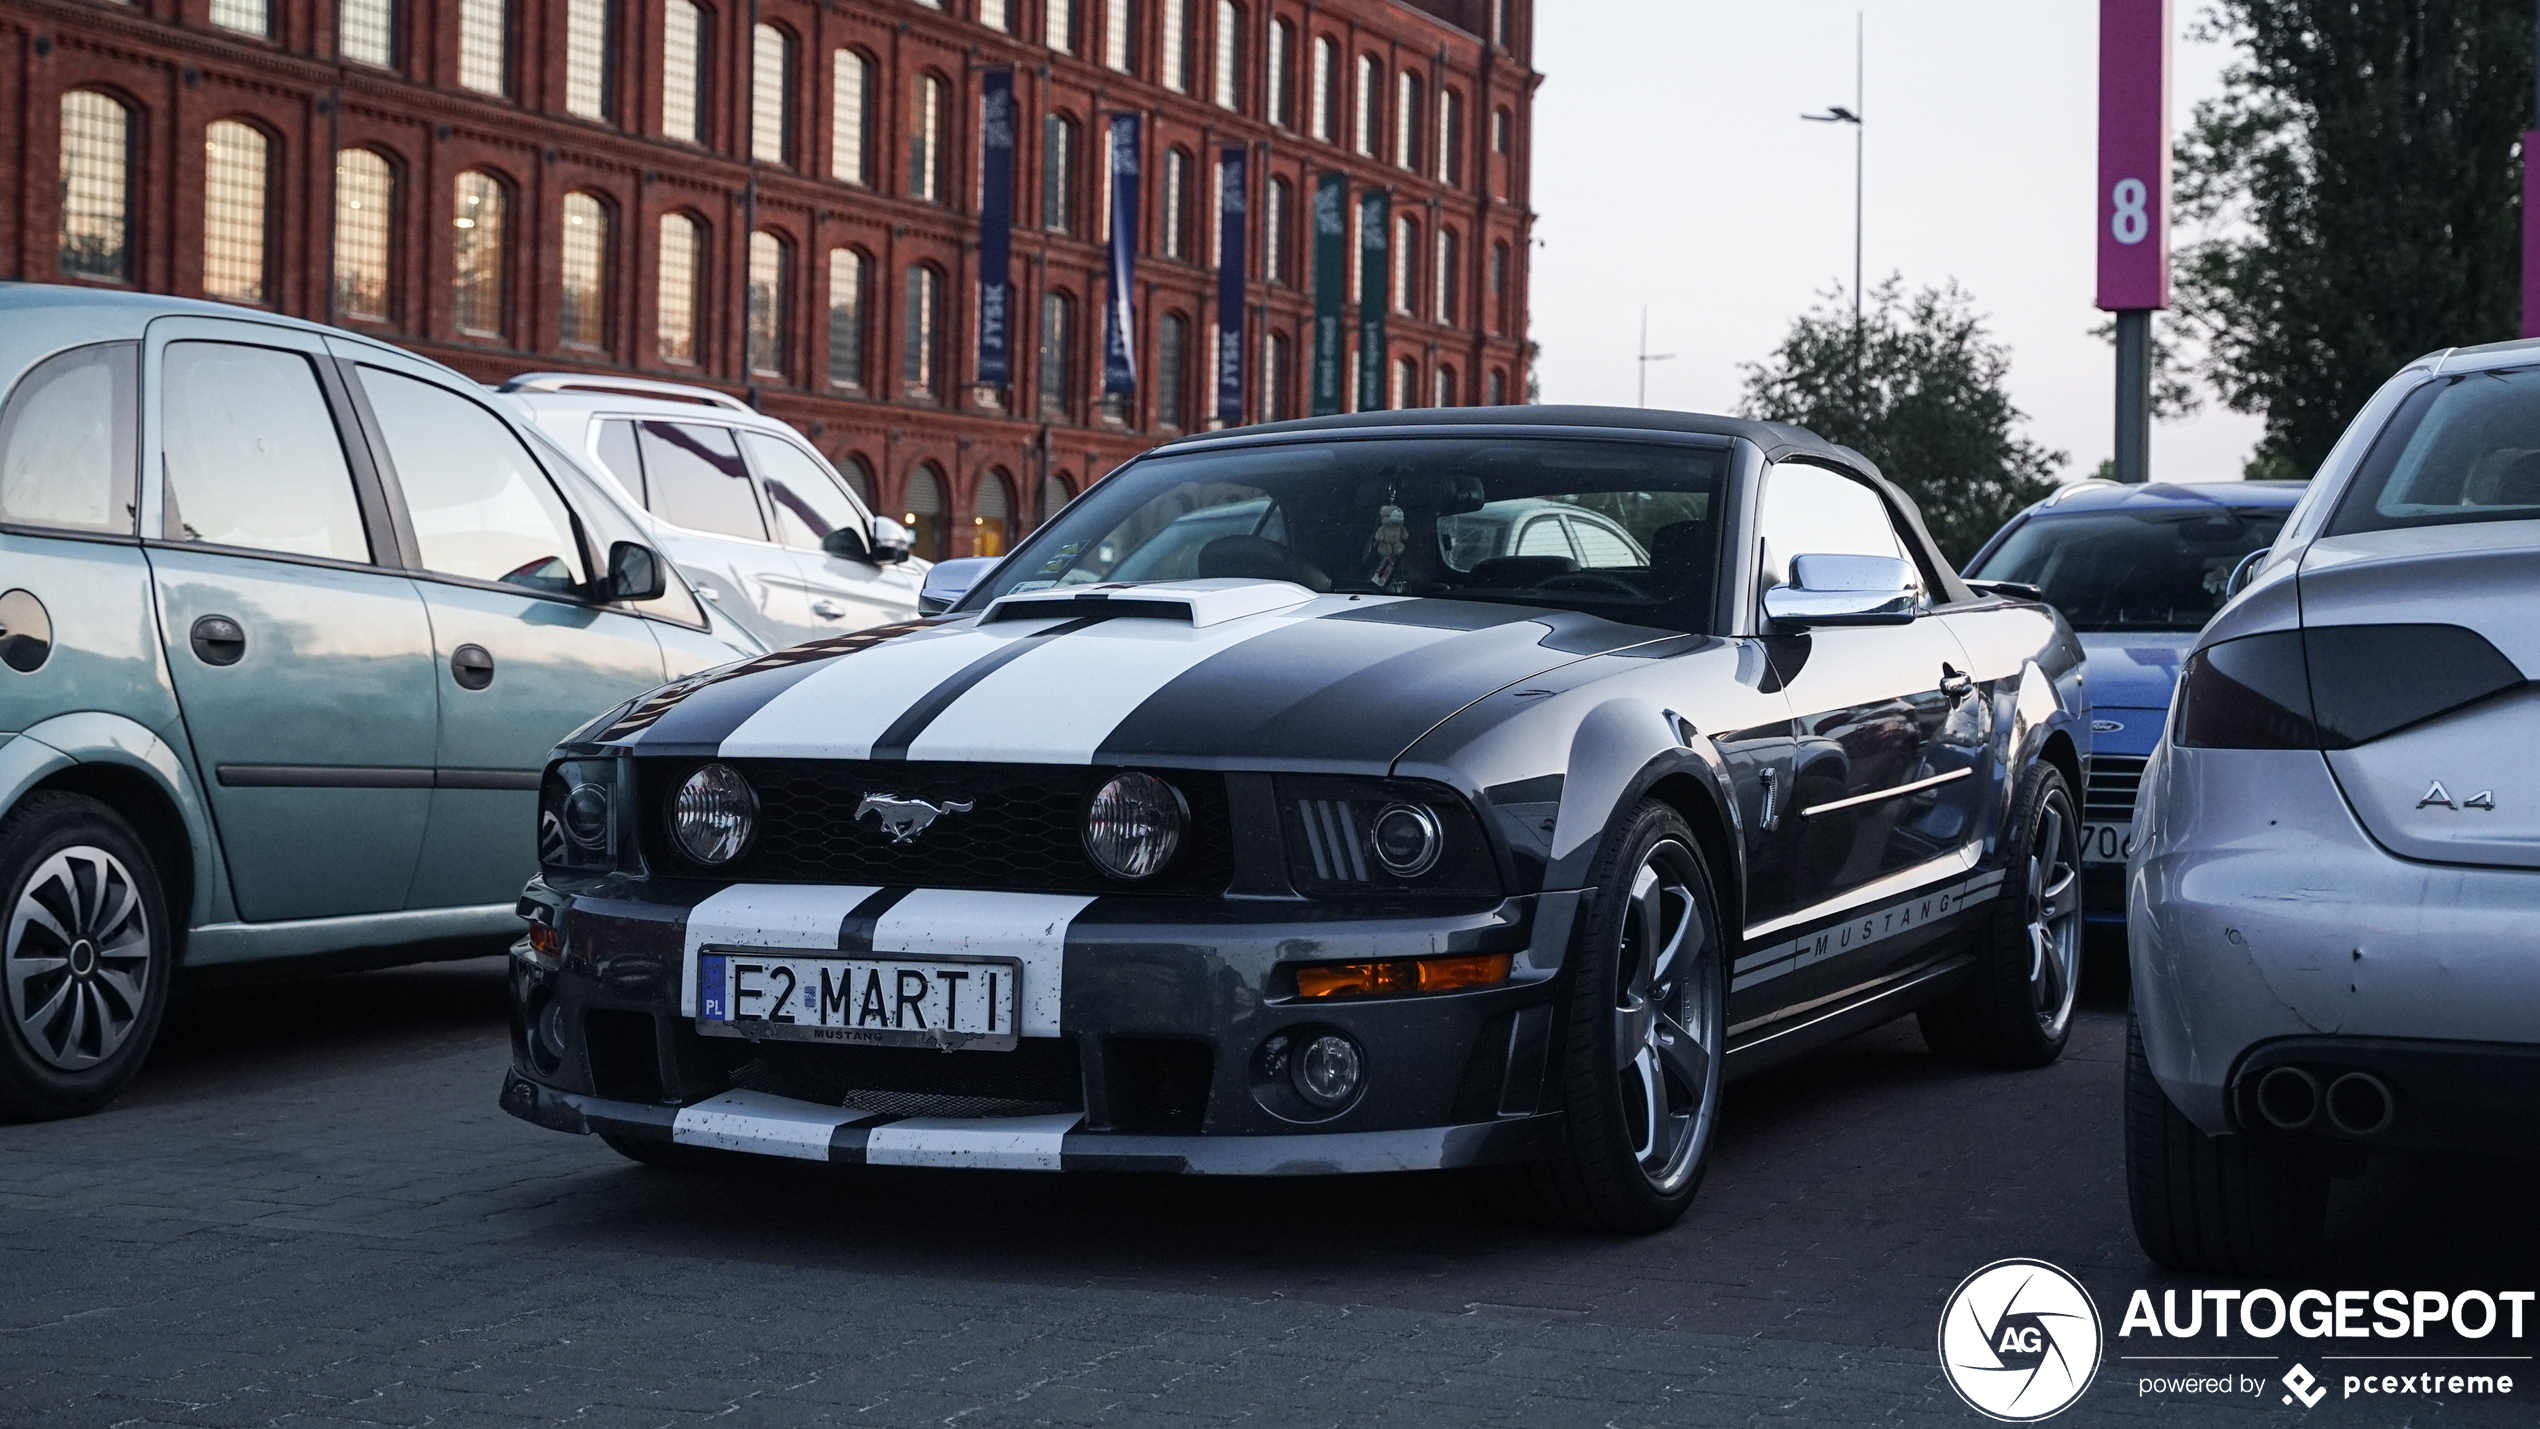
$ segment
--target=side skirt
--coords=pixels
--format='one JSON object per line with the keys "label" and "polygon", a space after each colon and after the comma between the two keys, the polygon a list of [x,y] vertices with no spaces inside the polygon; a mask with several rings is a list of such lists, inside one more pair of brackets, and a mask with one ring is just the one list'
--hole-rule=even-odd
{"label": "side skirt", "polygon": [[1736,1080],[1892,1020],[1914,1010],[1947,991],[1976,962],[1974,953],[1960,952],[1921,967],[1781,1025],[1762,1030],[1744,1041],[1732,1043],[1727,1053],[1729,1078]]}

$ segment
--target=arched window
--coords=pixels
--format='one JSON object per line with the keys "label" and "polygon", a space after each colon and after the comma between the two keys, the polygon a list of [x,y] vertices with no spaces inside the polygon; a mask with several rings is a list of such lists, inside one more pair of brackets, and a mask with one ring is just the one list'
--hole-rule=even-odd
{"label": "arched window", "polygon": [[571,115],[604,122],[609,119],[613,96],[613,61],[612,6],[608,0],[568,0],[566,14],[566,109]]}
{"label": "arched window", "polygon": [[211,123],[206,133],[203,262],[203,285],[206,295],[240,303],[260,304],[266,301],[270,139],[261,131],[234,119]]}
{"label": "arched window", "polygon": [[499,95],[508,94],[508,17],[506,0],[459,0],[459,75],[461,86],[483,93]]}
{"label": "arched window", "polygon": [[1044,418],[1063,421],[1073,420],[1072,400],[1076,390],[1073,359],[1075,336],[1075,302],[1069,294],[1055,290],[1044,293],[1038,356],[1040,410]]}
{"label": "arched window", "polygon": [[1000,556],[1010,550],[1017,534],[1011,480],[1003,468],[997,468],[980,475],[974,501],[973,534],[973,556]]}
{"label": "arched window", "polygon": [[903,378],[905,396],[932,399],[938,397],[941,275],[931,266],[916,264],[907,269],[907,300],[902,317],[904,329]]}
{"label": "arched window", "polygon": [[1161,81],[1165,87],[1178,93],[1189,90],[1189,70],[1190,10],[1193,0],[1162,0]]}
{"label": "arched window", "polygon": [[1156,371],[1156,419],[1160,424],[1177,429],[1187,427],[1189,324],[1183,314],[1171,313],[1162,318],[1158,329]]}
{"label": "arched window", "polygon": [[271,30],[268,0],[212,0],[208,17],[214,26],[258,36],[270,36]]}
{"label": "arched window", "polygon": [[1286,420],[1293,416],[1292,344],[1285,333],[1272,332],[1265,335],[1260,418],[1265,421]]}
{"label": "arched window", "polygon": [[381,67],[392,67],[396,61],[396,8],[392,0],[344,0],[339,9],[339,52],[345,59]]}
{"label": "arched window", "polygon": [[1107,0],[1105,7],[1104,64],[1111,69],[1125,73],[1134,71],[1136,58],[1135,41],[1137,30],[1137,0]]}
{"label": "arched window", "polygon": [[746,327],[748,368],[752,375],[785,379],[788,370],[786,361],[790,335],[790,246],[776,234],[762,231],[753,233],[750,240]]}
{"label": "arched window", "polygon": [[1407,356],[1395,360],[1390,405],[1396,409],[1406,409],[1420,404],[1418,360]]}
{"label": "arched window", "polygon": [[1002,32],[1009,32],[1012,27],[1010,21],[1010,10],[1017,7],[1010,5],[1010,0],[980,0],[979,21],[985,27]]}
{"label": "arched window", "polygon": [[1292,22],[1277,18],[1270,29],[1266,79],[1268,87],[1266,113],[1272,124],[1291,130],[1295,129],[1294,88],[1289,70],[1295,55],[1295,28]]}
{"label": "arched window", "polygon": [[592,350],[606,349],[610,223],[607,207],[594,195],[579,192],[566,195],[563,205],[564,224],[561,236],[559,337],[564,346]]}
{"label": "arched window", "polygon": [[705,51],[707,30],[703,9],[692,0],[665,0],[663,42],[662,130],[665,137],[690,143],[706,143],[708,135],[706,117],[711,110],[706,101],[707,72]]}
{"label": "arched window", "polygon": [[1213,96],[1216,104],[1224,109],[1240,111],[1246,16],[1244,8],[1233,0],[1218,0],[1216,8],[1216,27],[1214,53]]}
{"label": "arched window", "polygon": [[1422,81],[1414,74],[1407,70],[1396,74],[1395,161],[1399,167],[1416,172],[1421,169],[1424,110]]}
{"label": "arched window", "polygon": [[699,223],[689,215],[674,213],[661,218],[657,294],[657,349],[661,362],[694,366],[699,360],[698,334],[700,327],[699,305],[703,239]]}
{"label": "arched window", "polygon": [[1415,315],[1418,289],[1420,233],[1417,221],[1408,215],[1397,214],[1394,221],[1395,232],[1391,262],[1391,300],[1394,313]]}
{"label": "arched window", "polygon": [[941,560],[947,557],[947,524],[944,519],[943,480],[939,468],[929,461],[918,466],[908,476],[902,519],[912,534],[912,554],[927,560]]}
{"label": "arched window", "polygon": [[1510,110],[1504,107],[1495,110],[1492,117],[1491,132],[1491,149],[1494,154],[1504,154],[1510,153],[1511,141],[1512,117]]}
{"label": "arched window", "polygon": [[1272,285],[1284,285],[1288,280],[1289,263],[1288,252],[1291,213],[1294,202],[1294,187],[1288,178],[1274,176],[1270,181],[1262,226],[1262,274],[1264,281]]}
{"label": "arched window", "polygon": [[1189,211],[1191,158],[1188,152],[1178,147],[1166,152],[1162,188],[1162,249],[1166,257],[1181,260],[1189,259]]}
{"label": "arched window", "polygon": [[1452,366],[1441,364],[1434,371],[1434,397],[1431,405],[1439,407],[1450,407],[1461,405],[1456,372]]}
{"label": "arched window", "polygon": [[1312,137],[1323,142],[1334,142],[1340,130],[1337,110],[1340,96],[1337,46],[1329,36],[1314,39],[1309,104]]}
{"label": "arched window", "polygon": [[1072,499],[1073,491],[1069,477],[1064,472],[1052,472],[1044,478],[1041,487],[1041,501],[1040,522],[1045,523],[1054,516]]}
{"label": "arched window", "polygon": [[833,464],[856,498],[870,510],[874,498],[872,474],[869,464],[861,456],[849,453],[840,455]]}
{"label": "arched window", "polygon": [[1493,242],[1488,278],[1490,330],[1496,335],[1509,331],[1508,297],[1511,256],[1511,246],[1503,240]]}
{"label": "arched window", "polygon": [[829,380],[833,387],[860,391],[865,387],[865,294],[869,285],[870,260],[860,251],[840,247],[830,252],[828,309],[829,319]]}
{"label": "arched window", "polygon": [[752,34],[752,157],[761,163],[791,166],[791,106],[793,59],[793,42],[789,33],[774,24],[755,24]]}
{"label": "arched window", "polygon": [[1045,116],[1041,204],[1042,227],[1052,232],[1071,233],[1076,231],[1076,197],[1079,187],[1080,130],[1076,119],[1054,111]]}
{"label": "arched window", "polygon": [[1439,156],[1438,179],[1451,186],[1460,186],[1463,181],[1464,136],[1463,97],[1458,89],[1441,89],[1439,100],[1438,135],[1437,151]]}
{"label": "arched window", "polygon": [[92,90],[66,91],[60,102],[60,268],[65,275],[117,282],[129,281],[131,274],[131,125],[129,111],[117,100]]}
{"label": "arched window", "polygon": [[1081,0],[1045,0],[1045,43],[1052,51],[1071,54],[1076,51],[1077,7]]}
{"label": "arched window", "polygon": [[386,158],[364,147],[338,151],[336,174],[336,204],[333,257],[336,313],[340,317],[384,321],[389,318],[396,189],[395,174]]}
{"label": "arched window", "polygon": [[1356,114],[1355,151],[1363,156],[1372,157],[1378,155],[1382,96],[1380,61],[1374,55],[1362,54],[1359,60],[1355,98]]}
{"label": "arched window", "polygon": [[500,337],[503,331],[507,228],[506,193],[499,180],[481,170],[459,174],[454,184],[453,239],[453,317],[461,333],[485,337]]}
{"label": "arched window", "polygon": [[1453,229],[1442,228],[1438,231],[1435,253],[1435,289],[1432,312],[1437,321],[1451,326],[1461,321],[1460,293],[1461,287],[1460,237]]}
{"label": "arched window", "polygon": [[913,90],[910,129],[909,196],[924,201],[939,201],[945,185],[941,171],[945,150],[945,127],[948,117],[948,86],[942,78],[931,73],[920,75]]}
{"label": "arched window", "polygon": [[1489,374],[1487,400],[1489,406],[1503,406],[1507,404],[1506,375],[1504,371],[1494,368]]}
{"label": "arched window", "polygon": [[872,90],[873,61],[857,50],[841,49],[833,53],[832,96],[832,176],[838,180],[859,185],[869,184],[867,137],[871,131],[869,107]]}

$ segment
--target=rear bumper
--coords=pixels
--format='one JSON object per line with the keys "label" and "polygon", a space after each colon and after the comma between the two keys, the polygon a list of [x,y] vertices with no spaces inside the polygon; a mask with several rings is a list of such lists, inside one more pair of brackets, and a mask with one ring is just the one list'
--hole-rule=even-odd
{"label": "rear bumper", "polygon": [[[824,1138],[789,1133],[835,1114],[838,1109],[774,1098],[683,1108],[608,1099],[544,1087],[513,1071],[505,1076],[500,1095],[501,1108],[536,1125],[559,1131],[744,1151],[835,1165],[883,1164],[981,1169],[1248,1176],[1332,1175],[1451,1169],[1542,1158],[1555,1152],[1563,1117],[1550,1113],[1476,1124],[1392,1131],[1236,1136],[1119,1134],[1070,1129],[1003,1127],[993,1118],[955,1129],[934,1125],[891,1135],[895,1123],[852,1122],[830,1128]],[[754,1112],[764,1131],[749,1126]]]}

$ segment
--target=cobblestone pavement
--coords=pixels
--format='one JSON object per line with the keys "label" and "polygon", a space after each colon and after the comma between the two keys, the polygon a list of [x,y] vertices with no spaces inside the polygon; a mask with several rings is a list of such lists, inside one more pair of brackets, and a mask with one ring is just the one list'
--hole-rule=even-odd
{"label": "cobblestone pavement", "polygon": [[[915,1172],[676,1175],[629,1165],[599,1143],[517,1123],[493,1105],[504,1052],[498,960],[182,996],[159,1056],[131,1095],[99,1117],[0,1132],[0,1426],[205,1425],[1484,1424],[1981,1423],[1940,1378],[1933,1341],[1943,1299],[1975,1267],[2006,1256],[2043,1257],[2082,1277],[2108,1323],[2110,1362],[2064,1423],[2236,1421],[2288,1414],[2347,1423],[2534,1423],[2534,1384],[2503,1400],[2330,1398],[2306,1416],[2274,1390],[2293,1345],[2221,1346],[2271,1358],[2200,1369],[2265,1374],[2268,1391],[2234,1398],[2140,1392],[2145,1375],[2200,1366],[2115,1359],[2161,1347],[2113,1335],[2131,1292],[2185,1287],[2144,1262],[2126,1225],[2119,1138],[2123,1013],[2108,1005],[2085,1012],[2070,1056],[2034,1074],[1969,1073],[1929,1058],[1909,1020],[1733,1088],[1711,1179],[1679,1227],[1646,1240],[1550,1234],[1495,1225],[1453,1177],[1249,1183]],[[2457,1164],[2341,1184],[2326,1288],[2534,1287],[2540,1266],[2522,1172]]]}

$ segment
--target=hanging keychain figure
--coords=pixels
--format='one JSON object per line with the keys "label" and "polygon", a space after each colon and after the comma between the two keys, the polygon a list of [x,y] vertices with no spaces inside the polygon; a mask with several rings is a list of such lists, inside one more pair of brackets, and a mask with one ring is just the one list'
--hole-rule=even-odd
{"label": "hanging keychain figure", "polygon": [[1394,586],[1397,564],[1408,543],[1404,511],[1394,500],[1394,493],[1389,492],[1387,501],[1379,509],[1380,522],[1372,539],[1372,545],[1379,558],[1371,582],[1381,589],[1389,590]]}

